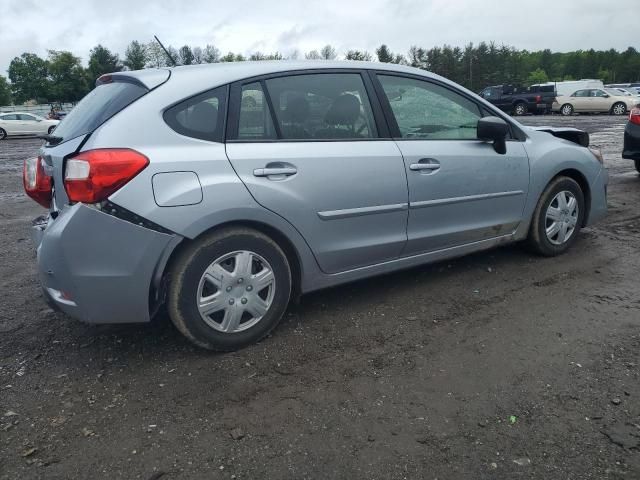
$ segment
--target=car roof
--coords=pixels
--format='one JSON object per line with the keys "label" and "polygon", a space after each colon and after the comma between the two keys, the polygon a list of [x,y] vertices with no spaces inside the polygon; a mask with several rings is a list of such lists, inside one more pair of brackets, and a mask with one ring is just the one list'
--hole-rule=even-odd
{"label": "car roof", "polygon": [[169,84],[179,84],[189,91],[203,91],[210,88],[257,76],[300,70],[345,70],[362,69],[379,70],[417,75],[435,79],[453,85],[454,83],[438,75],[417,68],[396,64],[377,62],[313,60],[272,60],[262,61],[226,62],[172,67],[161,69],[152,69],[133,71],[118,72],[116,76],[129,76],[137,79],[148,85],[148,86],[168,70],[170,74]]}

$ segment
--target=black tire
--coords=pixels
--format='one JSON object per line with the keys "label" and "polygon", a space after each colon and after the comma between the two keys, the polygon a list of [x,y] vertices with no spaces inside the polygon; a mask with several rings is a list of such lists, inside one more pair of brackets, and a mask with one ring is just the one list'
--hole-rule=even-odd
{"label": "black tire", "polygon": [[49,126],[48,133],[49,135],[53,132],[56,127],[57,126],[51,126],[50,128]]}
{"label": "black tire", "polygon": [[[178,330],[196,345],[206,349],[218,351],[233,351],[258,341],[265,337],[277,326],[286,310],[291,292],[291,270],[286,256],[278,245],[270,238],[258,231],[242,227],[225,229],[205,235],[194,241],[181,251],[171,263],[169,270],[169,281],[167,304],[169,316]],[[256,324],[243,331],[228,333],[218,331],[206,323],[200,315],[196,300],[200,279],[206,269],[217,259],[226,254],[246,249],[264,258],[271,266],[275,279],[275,290],[271,304],[266,312]]]}
{"label": "black tire", "polygon": [[514,105],[513,110],[513,115],[516,116],[520,116],[525,115],[528,111],[528,107],[526,103],[522,102],[519,102]]}
{"label": "black tire", "polygon": [[[541,195],[533,215],[527,240],[529,248],[534,252],[540,255],[549,257],[559,255],[567,251],[574,242],[579,234],[582,225],[584,221],[585,208],[584,201],[584,194],[579,184],[574,180],[568,177],[560,176],[552,180]],[[547,236],[546,231],[546,214],[548,208],[557,194],[563,191],[568,191],[572,193],[578,202],[578,216],[576,225],[574,230],[566,241],[559,245],[552,243]]]}
{"label": "black tire", "polygon": [[639,174],[640,172],[640,159],[637,159],[633,162],[635,163],[635,167]]}
{"label": "black tire", "polygon": [[570,104],[563,104],[560,109],[561,114],[564,116],[569,116],[573,114],[574,113],[574,109],[572,105]]}
{"label": "black tire", "polygon": [[625,115],[627,112],[627,108],[625,104],[621,102],[617,102],[611,107],[610,114],[613,115]]}
{"label": "black tire", "polygon": [[7,135],[6,131],[4,129],[0,128],[0,140],[2,140],[6,139]]}

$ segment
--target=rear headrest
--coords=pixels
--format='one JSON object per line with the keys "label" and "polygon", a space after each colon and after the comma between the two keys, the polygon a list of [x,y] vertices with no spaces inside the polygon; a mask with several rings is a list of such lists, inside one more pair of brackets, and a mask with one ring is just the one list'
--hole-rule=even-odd
{"label": "rear headrest", "polygon": [[342,94],[335,100],[325,115],[325,122],[330,125],[354,125],[360,114],[360,102],[358,98],[351,94]]}
{"label": "rear headrest", "polygon": [[194,107],[188,118],[186,127],[192,130],[200,132],[215,132],[217,125],[218,111],[217,107],[207,102],[201,102]]}
{"label": "rear headrest", "polygon": [[290,122],[301,123],[308,119],[310,112],[310,107],[308,102],[305,98],[301,97],[294,97],[289,100],[285,109],[283,113],[283,120]]}

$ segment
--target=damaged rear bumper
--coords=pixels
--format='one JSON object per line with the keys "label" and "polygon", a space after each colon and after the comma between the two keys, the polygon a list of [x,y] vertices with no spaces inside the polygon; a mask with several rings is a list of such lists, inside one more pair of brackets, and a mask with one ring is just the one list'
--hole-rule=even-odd
{"label": "damaged rear bumper", "polygon": [[181,237],[143,227],[82,204],[75,204],[61,212],[55,220],[34,223],[32,238],[37,249],[37,262],[40,281],[48,301],[58,309],[77,319],[90,323],[123,323],[146,322],[150,320],[150,305],[154,282],[157,284],[171,252],[180,241]]}

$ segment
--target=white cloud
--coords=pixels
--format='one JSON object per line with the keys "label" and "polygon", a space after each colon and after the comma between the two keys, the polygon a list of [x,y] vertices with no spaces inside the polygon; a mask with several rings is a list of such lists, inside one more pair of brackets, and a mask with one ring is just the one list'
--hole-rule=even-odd
{"label": "white cloud", "polygon": [[600,0],[526,0],[369,0],[365,1],[327,0],[281,0],[277,1],[239,0],[224,3],[207,0],[156,0],[152,2],[139,0],[84,1],[58,0],[54,2],[41,2],[33,0],[0,0],[0,73],[6,70],[12,58],[26,51],[46,56],[48,49],[69,50],[86,61],[91,48],[99,43],[121,54],[131,40],[149,41],[155,33],[163,42],[174,46],[215,44],[223,52],[279,51],[286,54],[295,50],[303,52],[331,43],[340,54],[351,48],[373,50],[384,42],[394,51],[405,53],[411,45],[429,47],[446,43],[461,46],[469,42],[493,41],[531,50],[549,48],[555,51],[582,49],[623,49],[636,43],[638,0],[618,0],[613,8]]}

